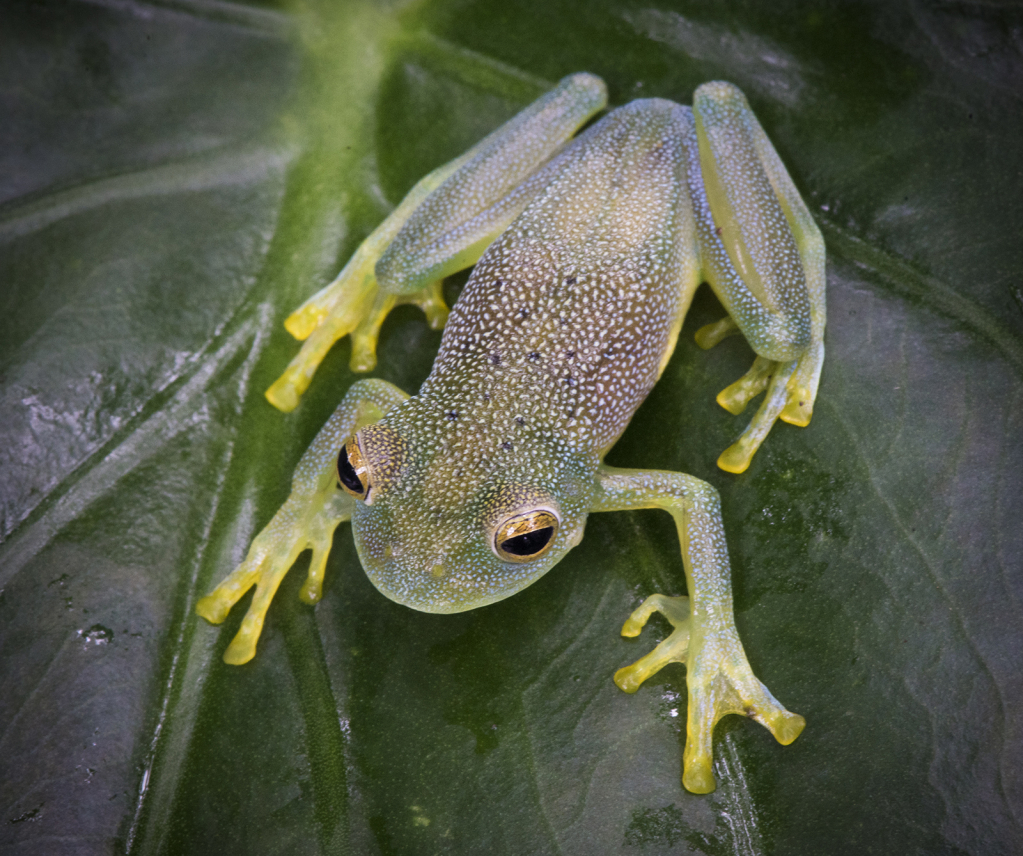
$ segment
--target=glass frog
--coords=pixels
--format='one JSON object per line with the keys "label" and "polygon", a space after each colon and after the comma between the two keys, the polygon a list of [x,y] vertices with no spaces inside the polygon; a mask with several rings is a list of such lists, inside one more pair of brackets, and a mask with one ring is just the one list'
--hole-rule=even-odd
{"label": "glass frog", "polygon": [[[453,613],[492,604],[535,582],[581,541],[588,514],[628,509],[664,508],[676,521],[689,597],[653,594],[626,620],[622,635],[636,636],[654,611],[661,611],[677,629],[653,651],[613,677],[627,693],[671,661],[687,665],[688,713],[682,784],[693,793],[713,791],[712,734],[716,721],[730,712],[755,718],[785,745],[801,734],[805,719],[785,709],[753,674],[734,624],[728,556],[718,494],[707,482],[682,473],[611,467],[602,462],[669,361],[695,288],[709,281],[728,316],[696,333],[702,348],[740,331],[757,354],[751,370],[717,397],[734,414],[765,389],[765,398],[746,430],[717,462],[727,472],[742,472],[778,417],[801,427],[810,420],[824,353],[824,242],[806,207],[742,93],[729,83],[711,82],[697,88],[691,108],[662,99],[636,100],[575,133],[606,105],[606,86],[592,74],[574,74],[456,160],[428,174],[358,249],[337,279],[287,318],[286,327],[306,345],[266,396],[281,410],[293,409],[325,352],[342,336],[352,334],[352,368],[372,369],[378,332],[387,313],[398,303],[415,302],[444,333],[432,372],[414,397],[381,379],[355,382],[297,466],[290,497],[252,544],[246,560],[196,606],[200,615],[217,624],[254,584],[255,596],[223,659],[236,665],[252,659],[267,610],[282,578],[302,551],[313,550],[302,599],[317,603],[335,527],[349,519],[361,563],[376,588],[398,603],[426,612]],[[449,317],[439,288],[443,277],[476,263]]]}

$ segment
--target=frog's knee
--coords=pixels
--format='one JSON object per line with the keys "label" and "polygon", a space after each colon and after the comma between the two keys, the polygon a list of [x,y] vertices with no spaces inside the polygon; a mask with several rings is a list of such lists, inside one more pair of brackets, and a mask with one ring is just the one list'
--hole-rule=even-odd
{"label": "frog's knee", "polygon": [[683,786],[690,792],[696,794],[707,794],[713,792],[716,788],[716,783],[712,769],[712,762],[709,755],[704,755],[685,762],[683,770]]}
{"label": "frog's knee", "polygon": [[720,103],[731,103],[743,108],[748,108],[746,100],[740,89],[732,83],[725,81],[708,81],[698,86],[694,93],[693,102],[702,106],[707,102]]}
{"label": "frog's knee", "polygon": [[758,332],[747,333],[747,339],[755,352],[766,359],[782,363],[799,359],[808,349],[812,342],[812,325],[809,311],[803,312],[798,311],[784,316],[777,316],[768,324],[763,325]]}

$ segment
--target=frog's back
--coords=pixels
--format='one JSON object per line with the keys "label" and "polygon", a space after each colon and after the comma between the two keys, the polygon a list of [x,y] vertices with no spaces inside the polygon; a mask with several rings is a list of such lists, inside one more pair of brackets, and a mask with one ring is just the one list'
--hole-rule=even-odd
{"label": "frog's back", "polygon": [[524,427],[559,438],[577,453],[602,453],[615,441],[655,382],[671,350],[696,282],[695,241],[688,214],[683,136],[692,130],[690,109],[661,99],[634,102],[610,114],[559,155],[556,175],[547,188],[484,254],[452,312],[434,368],[419,396],[448,408],[501,431]]}

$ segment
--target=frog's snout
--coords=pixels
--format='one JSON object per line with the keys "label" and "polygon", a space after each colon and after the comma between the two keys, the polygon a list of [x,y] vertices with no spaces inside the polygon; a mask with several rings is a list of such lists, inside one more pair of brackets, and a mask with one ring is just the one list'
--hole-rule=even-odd
{"label": "frog's snout", "polygon": [[388,598],[418,611],[434,613],[453,613],[465,611],[499,601],[525,588],[555,562],[553,558],[522,564],[502,561],[483,543],[475,544],[457,538],[439,539],[428,545],[399,538],[376,541],[373,534],[361,532],[355,527],[357,545],[364,569],[373,585]]}
{"label": "frog's snout", "polygon": [[435,613],[451,613],[465,611],[499,598],[486,597],[486,586],[480,586],[481,575],[464,572],[466,564],[447,554],[409,555],[412,551],[403,551],[400,545],[392,545],[385,549],[386,559],[363,561],[367,575],[376,588],[389,599],[420,611]]}

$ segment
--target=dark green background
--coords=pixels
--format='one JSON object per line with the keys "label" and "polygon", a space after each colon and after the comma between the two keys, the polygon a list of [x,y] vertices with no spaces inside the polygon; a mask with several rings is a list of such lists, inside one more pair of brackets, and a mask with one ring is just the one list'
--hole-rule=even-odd
{"label": "dark green background", "polygon": [[[276,8],[187,0],[150,4],[5,1],[0,8],[0,826],[0,854],[182,853],[529,854],[1009,854],[1023,852],[1023,385],[1023,12],[1013,3],[532,2],[302,3]],[[602,74],[615,104],[652,94],[687,102],[698,82],[725,77],[745,91],[819,222],[829,248],[828,352],[814,423],[805,431],[778,425],[746,474],[731,477],[713,463],[745,423],[715,406],[712,395],[746,369],[752,355],[738,338],[705,355],[692,345],[692,331],[721,314],[712,295],[698,297],[672,363],[610,459],[615,464],[685,470],[721,490],[735,574],[737,620],[756,673],[809,724],[795,745],[782,749],[756,724],[732,716],[717,728],[717,793],[697,798],[679,787],[685,670],[671,666],[631,698],[612,685],[612,672],[650,648],[662,624],[632,642],[616,636],[622,620],[646,593],[683,586],[672,520],[655,512],[594,516],[583,544],[537,585],[504,603],[459,616],[420,615],[383,599],[361,573],[346,526],[337,535],[323,602],[313,610],[296,601],[301,566],[274,602],[256,661],[237,669],[219,661],[242,610],[216,629],[193,616],[194,602],[240,559],[251,537],[285,498],[293,464],[350,383],[347,341],[336,347],[296,413],[278,414],[261,397],[296,349],[280,321],[326,279],[419,176],[467,147],[569,71]],[[377,374],[414,391],[427,373],[439,338],[407,307],[384,325]]]}

